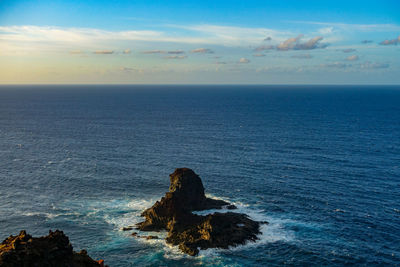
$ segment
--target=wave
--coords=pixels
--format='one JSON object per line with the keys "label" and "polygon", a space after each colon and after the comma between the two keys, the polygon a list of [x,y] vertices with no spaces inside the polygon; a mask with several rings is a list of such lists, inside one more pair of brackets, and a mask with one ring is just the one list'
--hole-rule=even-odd
{"label": "wave", "polygon": [[[234,251],[247,249],[273,242],[290,242],[294,240],[294,234],[292,231],[285,228],[285,223],[290,221],[267,215],[265,210],[255,208],[245,203],[232,201],[226,198],[218,197],[211,195],[206,195],[209,197],[224,200],[233,204],[238,208],[235,210],[229,210],[225,208],[221,209],[215,209],[193,212],[194,213],[200,215],[205,215],[217,212],[234,212],[243,213],[247,215],[252,219],[256,221],[267,221],[270,223],[261,225],[259,239],[255,242],[250,241],[243,245],[232,247],[229,249]],[[106,217],[106,221],[113,225],[121,231],[122,227],[131,226],[143,220],[140,216],[141,212],[154,204],[155,199],[148,200],[140,199],[136,199],[130,201],[125,204],[125,207],[132,209],[132,212],[115,218],[108,216]],[[159,239],[148,240],[140,238],[134,239],[139,242],[157,246],[163,249],[165,259],[179,259],[185,257],[190,257],[183,253],[175,246],[171,246],[165,242],[166,232],[160,232],[154,233],[148,232],[144,235],[155,235],[159,236]],[[201,259],[212,255],[216,255],[226,250],[217,248],[213,249],[201,250],[197,258]],[[124,235],[129,236],[131,232],[123,232]]]}
{"label": "wave", "polygon": [[62,214],[57,214],[42,212],[27,212],[20,214],[23,216],[29,216],[27,217],[35,216],[44,217],[48,219],[52,219],[61,215]]}
{"label": "wave", "polygon": [[[151,198],[149,199],[116,199],[107,201],[73,202],[68,203],[68,212],[77,212],[82,216],[93,218],[89,220],[103,220],[108,224],[112,226],[111,234],[118,238],[125,240],[131,240],[154,247],[156,253],[162,253],[164,258],[177,260],[185,258],[190,259],[196,259],[202,262],[209,261],[208,256],[215,260],[226,250],[218,248],[214,249],[200,250],[199,255],[194,258],[185,254],[179,250],[177,246],[171,246],[164,241],[167,235],[167,231],[155,232],[148,232],[144,233],[138,231],[140,236],[155,235],[160,239],[133,238],[131,235],[132,231],[122,231],[122,227],[132,226],[144,220],[140,215],[144,210],[152,206],[158,198]],[[278,218],[267,214],[265,210],[259,209],[255,206],[250,206],[249,204],[211,195],[206,196],[216,199],[221,199],[234,204],[237,208],[236,210],[220,209],[207,210],[194,212],[195,214],[204,215],[216,212],[236,212],[245,214],[255,221],[267,221],[270,223],[261,225],[259,239],[255,242],[249,241],[247,244],[229,248],[233,251],[243,250],[275,242],[292,242],[295,238],[294,232],[286,227],[294,222],[293,220]],[[59,215],[51,214],[47,214],[51,218]],[[29,215],[35,215],[33,212]]]}
{"label": "wave", "polygon": [[[285,242],[291,242],[295,240],[295,235],[293,231],[286,229],[285,224],[290,220],[270,216],[266,214],[265,210],[252,207],[248,204],[231,200],[227,198],[218,197],[208,194],[207,197],[209,197],[226,201],[235,205],[238,208],[235,210],[230,210],[225,208],[221,209],[214,209],[201,211],[197,211],[193,212],[194,214],[203,215],[211,214],[217,212],[225,213],[228,212],[236,212],[245,214],[249,216],[252,220],[259,221],[266,221],[269,223],[260,225],[260,230],[261,234],[257,237],[260,239],[255,242],[250,241],[246,243],[246,244],[228,248],[233,251],[247,249],[258,246],[280,241]],[[198,256],[209,256],[216,253],[224,251],[224,249],[209,249],[207,250],[201,250]]]}

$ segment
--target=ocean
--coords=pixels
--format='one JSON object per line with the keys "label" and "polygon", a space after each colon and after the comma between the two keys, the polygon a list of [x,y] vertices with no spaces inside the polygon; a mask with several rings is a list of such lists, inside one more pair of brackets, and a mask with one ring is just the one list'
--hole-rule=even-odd
{"label": "ocean", "polygon": [[[49,229],[61,229],[68,235],[75,250],[86,249],[91,257],[104,260],[109,266],[282,266],[400,265],[400,86],[390,86],[175,86],[112,86],[108,85],[74,86],[0,86],[0,241],[23,229],[35,236],[47,235]],[[259,241],[227,250],[209,249],[194,257],[184,255],[175,247],[167,246],[163,240],[143,240],[135,238],[120,228],[142,221],[140,214],[168,191],[169,174],[179,167],[192,168],[202,179],[207,195],[232,202],[253,219],[269,221],[269,225],[263,226]]]}

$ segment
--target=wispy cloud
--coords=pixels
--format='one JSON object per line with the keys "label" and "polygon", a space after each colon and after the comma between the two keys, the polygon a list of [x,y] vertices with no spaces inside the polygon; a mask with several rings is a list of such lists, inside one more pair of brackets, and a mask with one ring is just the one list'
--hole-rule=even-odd
{"label": "wispy cloud", "polygon": [[119,70],[120,72],[127,73],[138,73],[143,74],[144,72],[144,70],[142,69],[138,69],[130,67],[120,67]]}
{"label": "wispy cloud", "polygon": [[133,68],[127,67],[121,67],[120,70],[123,71],[129,72],[135,70]]}
{"label": "wispy cloud", "polygon": [[348,61],[356,61],[360,58],[356,55],[352,55],[348,57],[345,59]]}
{"label": "wispy cloud", "polygon": [[186,53],[182,50],[175,50],[173,51],[169,51],[166,53],[171,54],[182,54]]}
{"label": "wispy cloud", "polygon": [[353,66],[351,64],[347,64],[340,62],[334,62],[332,63],[324,64],[320,65],[321,67],[334,68],[342,69]]}
{"label": "wispy cloud", "polygon": [[374,41],[370,40],[362,40],[361,43],[364,44],[372,43]]}
{"label": "wispy cloud", "polygon": [[186,26],[180,25],[170,25],[170,27],[184,29],[195,32],[201,35],[201,37],[207,39],[210,43],[222,45],[238,45],[255,44],[259,43],[264,40],[268,41],[273,39],[278,41],[282,41],[285,37],[292,34],[290,31],[275,30],[268,28],[259,28],[241,27],[225,26],[205,24],[198,25],[190,25]]}
{"label": "wispy cloud", "polygon": [[163,34],[161,32],[153,31],[108,31],[90,28],[66,28],[46,26],[0,26],[0,32],[5,34],[0,34],[0,40],[17,41],[36,41],[59,42],[77,43],[90,42],[102,40],[146,40],[161,39]]}
{"label": "wispy cloud", "polygon": [[310,50],[315,49],[324,48],[328,46],[328,44],[323,43],[319,42],[322,41],[324,37],[320,36],[319,36],[312,38],[305,42],[300,41],[303,37],[302,33],[296,37],[291,38],[287,39],[280,43],[276,45],[261,45],[255,48],[254,51],[260,52],[258,51],[273,50],[285,51],[294,50]]}
{"label": "wispy cloud", "polygon": [[272,45],[262,45],[260,46],[259,46],[254,49],[255,51],[259,51],[272,50],[276,48],[276,46]]}
{"label": "wispy cloud", "polygon": [[330,27],[338,28],[346,30],[350,30],[368,32],[383,32],[400,31],[400,25],[394,24],[355,24],[343,23],[329,22],[307,21],[290,21],[288,22],[297,23],[308,24],[325,26]]}
{"label": "wispy cloud", "polygon": [[340,50],[345,53],[351,53],[356,51],[357,50],[352,48],[349,48],[345,49]]}
{"label": "wispy cloud", "polygon": [[191,53],[199,53],[206,54],[210,54],[214,53],[211,49],[205,48],[199,48],[191,50]]}
{"label": "wispy cloud", "polygon": [[296,50],[309,50],[321,48],[325,48],[328,44],[321,44],[320,41],[324,38],[320,36],[318,36],[313,38],[307,41],[308,42],[301,43],[300,40],[303,36],[304,35],[298,35],[297,37],[291,38],[290,38],[279,44],[276,48],[281,51]]}
{"label": "wispy cloud", "polygon": [[380,43],[380,45],[395,45],[400,44],[400,36],[397,37],[399,38],[389,40],[385,40]]}
{"label": "wispy cloud", "polygon": [[384,69],[389,68],[390,65],[386,63],[371,62],[367,61],[365,62],[361,64],[360,63],[360,68],[363,69]]}
{"label": "wispy cloud", "polygon": [[254,57],[265,57],[265,54],[253,54]]}
{"label": "wispy cloud", "polygon": [[309,54],[298,54],[300,55],[295,55],[291,56],[292,58],[303,59],[310,59],[313,57]]}
{"label": "wispy cloud", "polygon": [[84,52],[80,50],[72,50],[68,52],[73,55],[83,54]]}
{"label": "wispy cloud", "polygon": [[177,56],[179,55],[174,55],[172,56],[166,56],[163,58],[168,59],[184,59],[188,56],[183,55]]}
{"label": "wispy cloud", "polygon": [[165,54],[166,52],[167,51],[159,50],[148,50],[146,51],[142,51],[143,54]]}
{"label": "wispy cloud", "polygon": [[124,51],[123,49],[123,54],[130,54],[131,52],[131,50],[129,49],[125,49]]}
{"label": "wispy cloud", "polygon": [[250,63],[250,60],[246,58],[240,58],[239,63]]}
{"label": "wispy cloud", "polygon": [[97,54],[104,54],[102,55],[106,54],[109,55],[107,54],[112,54],[115,52],[112,50],[98,50],[92,53]]}

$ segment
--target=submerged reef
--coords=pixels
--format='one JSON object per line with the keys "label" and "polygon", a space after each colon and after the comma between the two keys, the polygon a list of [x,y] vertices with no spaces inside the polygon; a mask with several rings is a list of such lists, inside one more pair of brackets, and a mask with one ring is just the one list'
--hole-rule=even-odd
{"label": "submerged reef", "polygon": [[0,267],[12,267],[33,266],[48,267],[52,266],[67,267],[104,267],[104,260],[96,261],[88,256],[86,251],[74,252],[67,236],[61,231],[57,230],[53,232],[49,230],[49,235],[41,237],[33,237],[22,230],[18,236],[10,236],[3,241],[0,245]]}
{"label": "submerged reef", "polygon": [[204,188],[200,178],[193,170],[186,168],[177,168],[170,176],[170,183],[169,192],[152,206],[141,214],[146,220],[136,225],[136,229],[143,231],[157,231],[164,230],[168,231],[166,242],[170,244],[179,246],[180,250],[187,254],[194,256],[199,253],[199,249],[216,248],[222,248],[226,249],[230,247],[244,244],[248,241],[256,241],[260,232],[260,224],[268,222],[259,222],[251,220],[246,214],[231,212],[222,213],[218,212],[203,216],[194,214],[193,211],[197,211],[213,209],[220,209],[224,208],[232,210],[237,209],[234,205],[222,200],[207,198],[204,193]]}

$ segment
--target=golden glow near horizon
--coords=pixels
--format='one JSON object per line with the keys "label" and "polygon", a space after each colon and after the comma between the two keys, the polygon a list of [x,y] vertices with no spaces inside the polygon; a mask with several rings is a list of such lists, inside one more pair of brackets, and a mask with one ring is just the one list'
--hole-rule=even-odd
{"label": "golden glow near horizon", "polygon": [[[338,22],[340,18],[326,7],[316,7],[329,13],[333,22],[313,20],[307,21],[284,17],[286,10],[282,10],[279,18],[271,19],[276,13],[270,13],[270,17],[261,16],[258,20],[254,19],[234,20],[223,12],[227,8],[222,5],[219,15],[220,23],[198,23],[196,9],[191,10],[192,17],[183,23],[170,14],[166,20],[124,17],[125,9],[134,12],[138,7],[131,3],[124,7],[109,6],[105,3],[97,8],[111,17],[108,22],[99,14],[89,18],[71,14],[72,18],[59,18],[53,9],[63,10],[67,2],[57,3],[53,7],[46,5],[25,5],[6,1],[0,4],[0,42],[0,84],[63,83],[201,83],[294,84],[298,83],[333,84],[400,84],[400,27],[396,20],[399,15],[393,14],[390,23],[383,19],[381,23],[364,23],[371,20],[366,16],[363,23]],[[83,4],[77,12],[89,14],[93,4]],[[390,7],[385,7],[380,12],[385,18]],[[350,19],[355,13],[342,7]],[[257,8],[267,13],[271,5]],[[380,7],[375,7],[370,9],[375,14]],[[210,10],[204,9],[205,15],[211,16]],[[38,26],[27,21],[39,21]],[[63,23],[65,26],[50,26]],[[176,11],[175,16],[182,14]],[[99,25],[94,27],[87,24]],[[274,8],[279,11],[280,6]]]}

